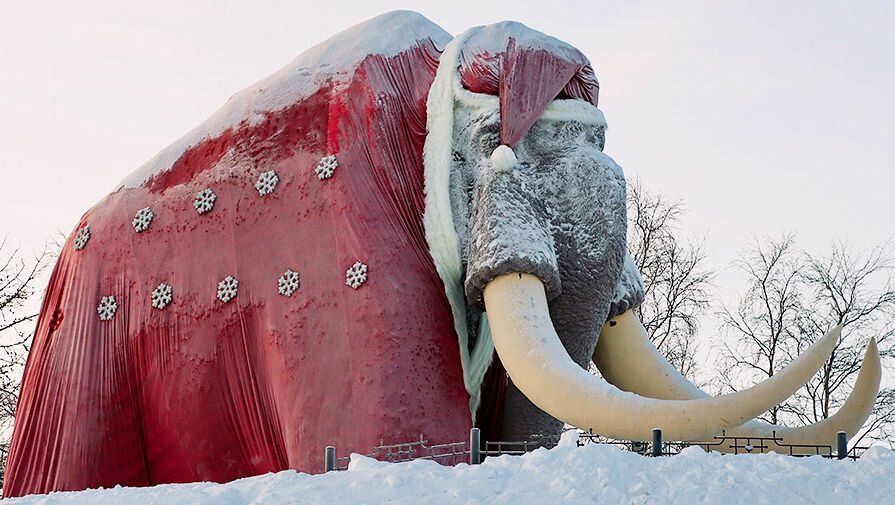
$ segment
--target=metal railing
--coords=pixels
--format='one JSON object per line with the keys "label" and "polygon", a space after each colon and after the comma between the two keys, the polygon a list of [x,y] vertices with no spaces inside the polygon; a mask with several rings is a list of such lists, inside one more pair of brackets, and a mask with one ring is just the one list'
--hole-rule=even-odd
{"label": "metal railing", "polygon": [[529,439],[518,441],[486,441],[482,451],[482,455],[487,457],[491,456],[510,455],[521,455],[539,448],[545,448],[550,449],[556,446],[560,440],[560,436],[556,435],[532,435]]}
{"label": "metal railing", "polygon": [[787,444],[774,430],[771,437],[745,437],[727,436],[722,432],[721,436],[714,437],[715,443],[689,444],[690,445],[698,445],[707,450],[714,450],[722,448],[730,450],[735,454],[744,454],[773,452],[796,457],[815,456],[821,456],[826,458],[847,459],[857,460],[861,454],[870,447],[858,446],[848,449],[846,432],[838,432],[837,437],[837,444],[835,448],[829,445],[797,444]]}
{"label": "metal railing", "polygon": [[[395,463],[416,460],[431,460],[446,465],[453,465],[463,462],[469,462],[470,451],[466,442],[458,442],[430,445],[422,433],[418,441],[386,445],[381,439],[379,445],[374,447],[370,453],[364,455],[380,461]],[[335,458],[335,446],[328,446],[326,452],[325,471],[336,470],[346,470],[350,461],[350,456]]]}
{"label": "metal railing", "polygon": [[[634,453],[654,457],[675,455],[689,447],[700,447],[707,451],[723,449],[736,454],[755,454],[773,452],[797,457],[818,455],[827,458],[857,460],[868,447],[847,448],[847,437],[845,432],[838,432],[836,451],[829,445],[788,444],[773,431],[771,437],[754,437],[728,436],[723,432],[711,442],[663,442],[661,429],[653,429],[652,442],[613,440],[590,431],[578,433],[577,446],[594,444],[613,445]],[[559,442],[561,435],[534,435],[528,439],[517,441],[487,441],[481,444],[479,428],[472,428],[468,441],[429,445],[422,433],[418,441],[386,445],[382,441],[365,456],[382,461],[395,463],[421,459],[435,461],[446,466],[460,463],[479,464],[483,458],[505,455],[521,455],[540,448],[554,448]],[[350,456],[336,457],[336,448],[328,445],[325,450],[324,472],[346,470],[350,461]]]}

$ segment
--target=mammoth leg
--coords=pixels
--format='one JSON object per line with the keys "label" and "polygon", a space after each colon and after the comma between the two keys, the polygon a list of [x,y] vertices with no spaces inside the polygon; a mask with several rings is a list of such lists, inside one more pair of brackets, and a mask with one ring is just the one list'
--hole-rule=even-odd
{"label": "mammoth leg", "polygon": [[[656,399],[681,400],[704,398],[709,396],[688,380],[666,360],[650,341],[641,323],[630,310],[610,320],[602,330],[593,358],[594,362],[606,380],[623,390]],[[804,427],[786,427],[753,420],[725,432],[731,436],[754,437],[770,437],[775,434],[788,444],[835,445],[837,431],[844,431],[850,436],[854,436],[870,415],[878,392],[881,376],[881,367],[876,341],[872,338],[868,344],[859,374],[852,392],[838,412],[825,420]],[[716,447],[721,451],[730,451],[730,447]]]}
{"label": "mammoth leg", "polygon": [[95,301],[100,298],[97,285],[83,285],[68,274],[70,265],[70,248],[63,252],[50,281],[24,374],[3,490],[3,497],[120,485],[137,486],[150,484],[140,423],[136,380],[127,351],[127,309],[119,306],[117,316],[113,321],[99,322]]}
{"label": "mammoth leg", "polygon": [[505,396],[505,406],[501,439],[508,441],[522,441],[528,439],[533,435],[557,435],[562,431],[563,423],[534,405],[515,385],[512,380],[508,378]]}

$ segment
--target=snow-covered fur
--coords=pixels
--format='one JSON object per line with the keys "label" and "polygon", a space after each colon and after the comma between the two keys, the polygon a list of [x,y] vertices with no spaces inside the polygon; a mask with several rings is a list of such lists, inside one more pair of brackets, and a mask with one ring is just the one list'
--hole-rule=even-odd
{"label": "snow-covered fur", "polygon": [[461,261],[459,237],[455,229],[451,204],[450,191],[452,156],[454,132],[454,114],[457,90],[461,88],[456,70],[459,49],[475,28],[460,35],[447,45],[440,59],[440,63],[427,100],[427,135],[423,153],[424,157],[426,208],[423,220],[430,251],[438,273],[444,283],[446,294],[452,309],[455,329],[457,334],[465,387],[470,396],[470,408],[473,419],[479,404],[481,384],[493,353],[493,345],[490,340],[490,332],[478,339],[478,345],[475,350],[475,366],[470,352],[465,299],[463,291],[463,266]]}
{"label": "snow-covered fur", "polygon": [[608,317],[612,318],[638,306],[644,301],[644,287],[642,277],[639,270],[630,255],[626,255],[624,266],[611,303]]}

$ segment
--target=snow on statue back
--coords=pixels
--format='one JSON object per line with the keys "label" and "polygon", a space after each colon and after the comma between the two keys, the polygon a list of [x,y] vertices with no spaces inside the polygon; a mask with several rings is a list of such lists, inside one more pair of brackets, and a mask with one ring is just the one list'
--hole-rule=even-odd
{"label": "snow on statue back", "polygon": [[[239,94],[208,122],[169,148],[83,216],[76,229],[90,229],[90,240],[68,241],[52,275],[26,371],[12,451],[3,492],[7,496],[90,487],[196,481],[223,481],[289,468],[319,472],[323,447],[337,442],[340,452],[367,452],[378,443],[414,440],[422,433],[433,443],[465,439],[471,422],[449,305],[429,254],[422,227],[423,197],[422,149],[425,136],[426,97],[448,34],[416,13],[399,12],[382,15],[325,42],[252,89]],[[290,297],[281,295],[278,280],[289,270],[300,273],[300,287]],[[261,173],[275,171],[279,182],[263,197],[255,186]],[[319,161],[332,155],[339,165],[328,179],[314,173]],[[150,226],[135,232],[134,215],[147,207],[154,215]],[[367,265],[366,281],[346,282],[346,273],[357,263]],[[172,287],[169,304],[154,303],[153,292],[162,284]],[[201,198],[208,188],[216,198]]]}

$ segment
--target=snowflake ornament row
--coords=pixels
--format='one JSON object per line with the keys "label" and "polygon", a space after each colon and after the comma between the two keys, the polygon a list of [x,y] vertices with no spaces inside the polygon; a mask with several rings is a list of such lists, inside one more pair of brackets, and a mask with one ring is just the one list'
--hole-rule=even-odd
{"label": "snowflake ornament row", "polygon": [[[260,173],[255,185],[255,187],[261,197],[273,193],[279,181],[279,177],[274,170]],[[199,214],[204,214],[212,210],[217,198],[216,193],[209,187],[196,194],[193,205]],[[321,158],[315,168],[315,173],[320,180],[331,178],[339,164],[335,155],[329,155]],[[155,216],[150,206],[137,211],[132,221],[132,226],[137,233],[141,233],[149,228]],[[85,225],[77,231],[74,243],[76,250],[83,250],[90,238],[89,226]]]}
{"label": "snowflake ornament row", "polygon": [[[278,293],[289,298],[300,288],[300,273],[288,269],[278,280]],[[163,311],[173,300],[173,286],[161,282],[153,291],[150,297],[152,307]],[[217,298],[225,304],[235,298],[238,292],[239,280],[229,275],[218,283],[217,290]],[[356,261],[346,272],[346,284],[354,289],[358,288],[367,281],[367,274],[368,268],[366,264]],[[110,321],[114,316],[118,307],[116,298],[112,295],[103,296],[97,308],[98,315],[101,321]]]}

